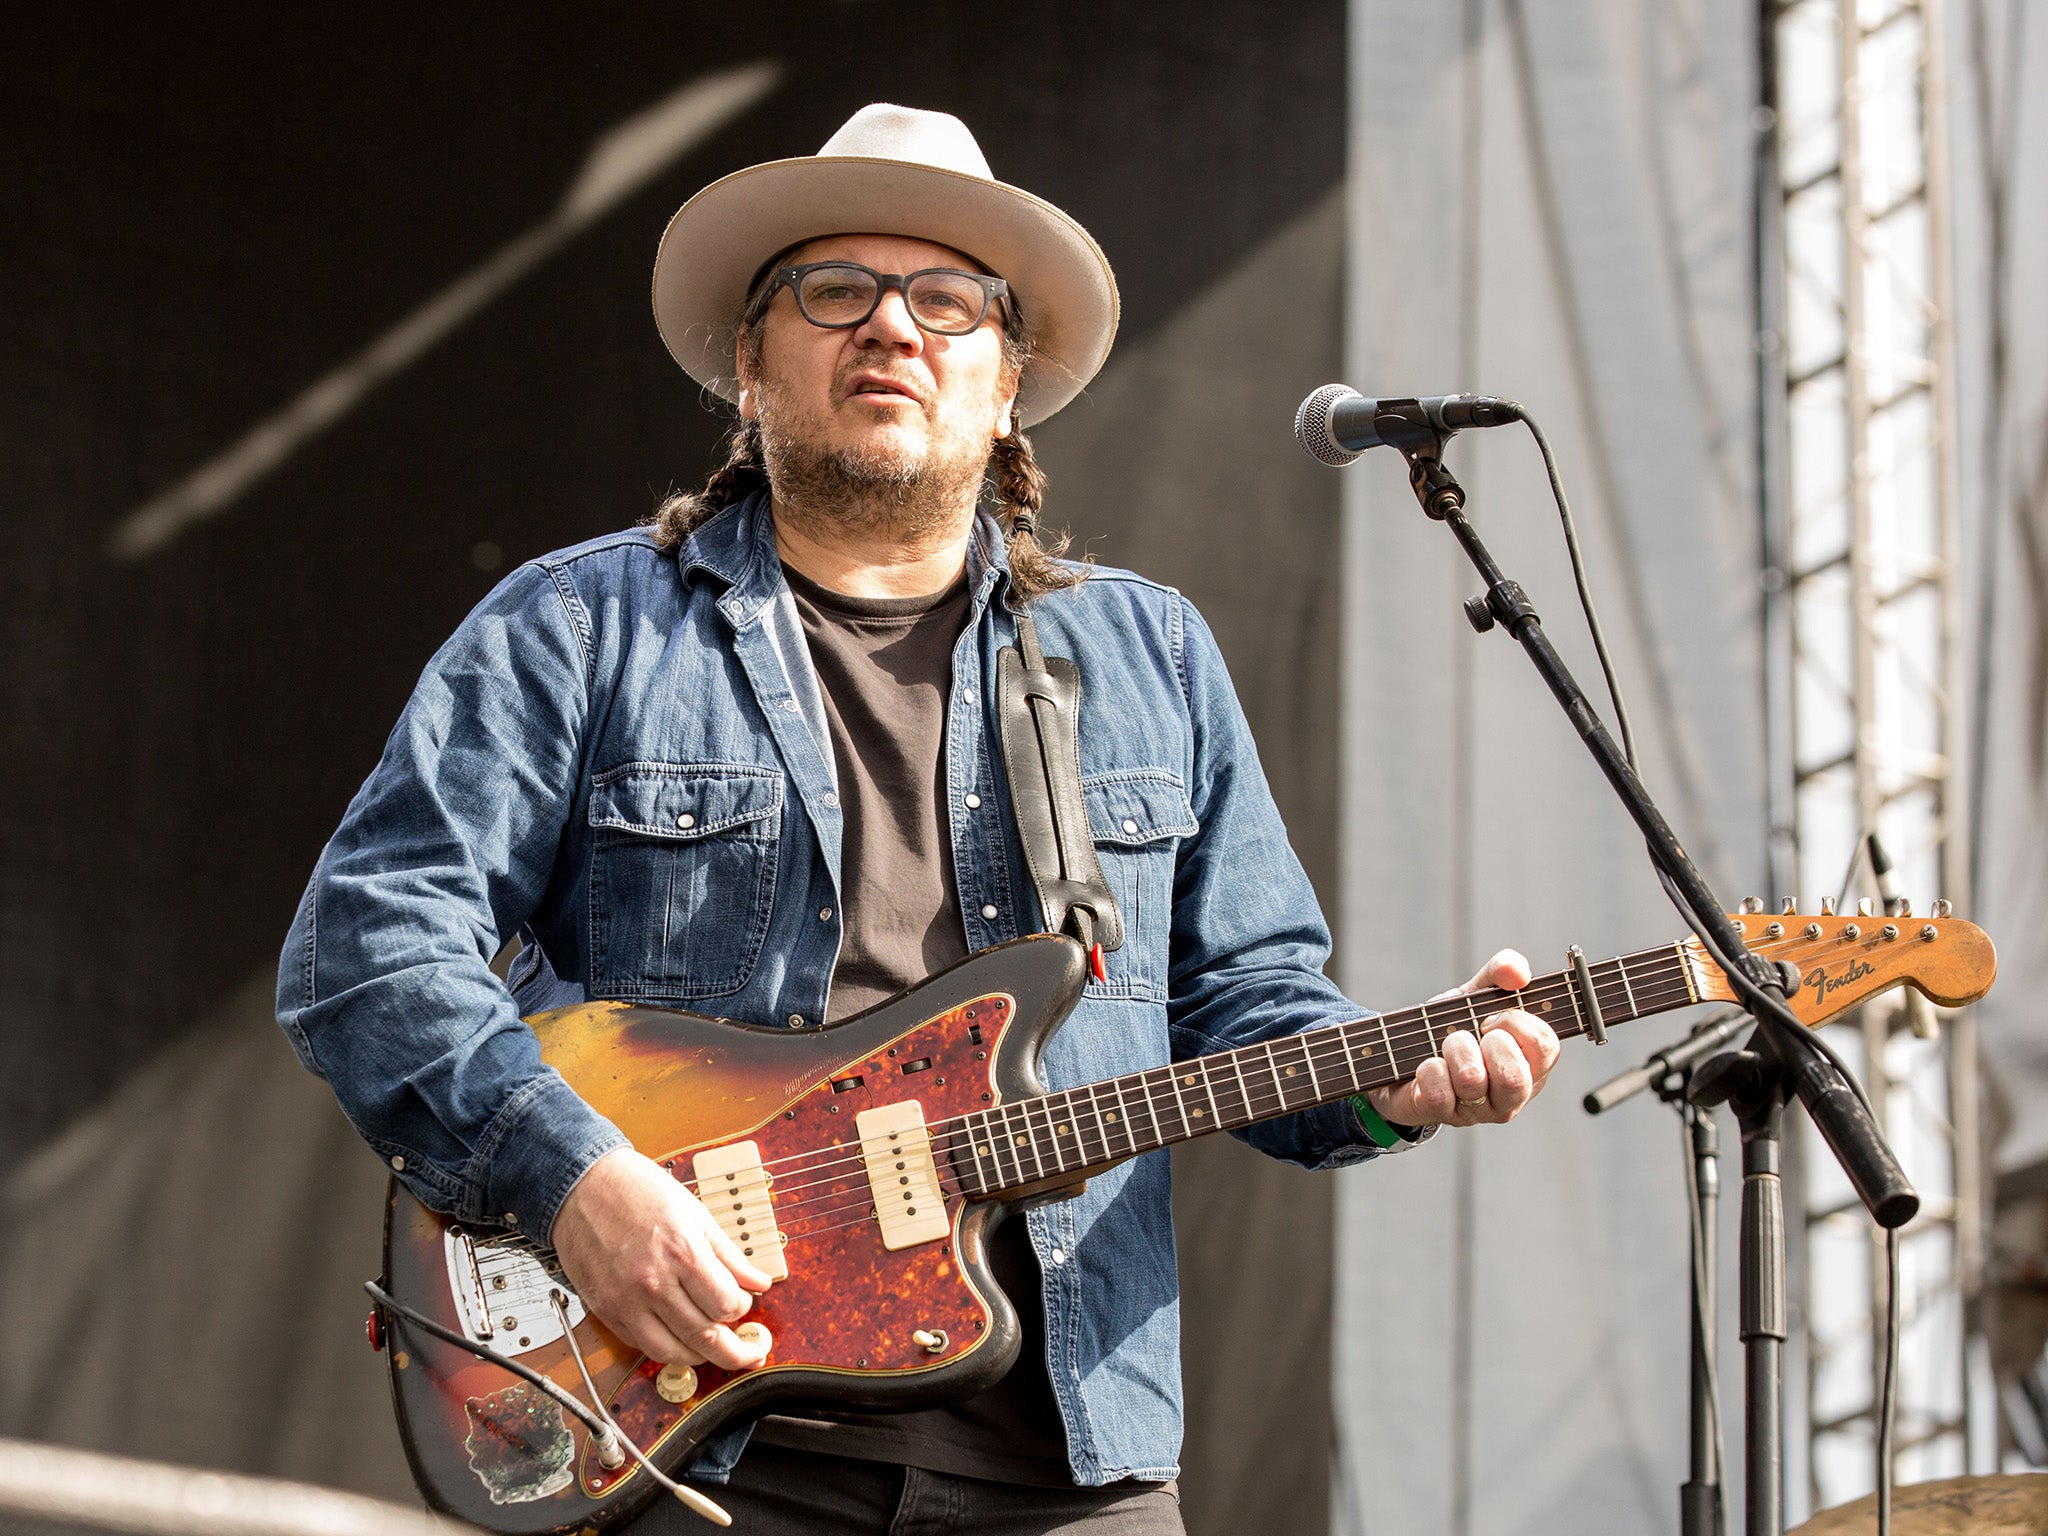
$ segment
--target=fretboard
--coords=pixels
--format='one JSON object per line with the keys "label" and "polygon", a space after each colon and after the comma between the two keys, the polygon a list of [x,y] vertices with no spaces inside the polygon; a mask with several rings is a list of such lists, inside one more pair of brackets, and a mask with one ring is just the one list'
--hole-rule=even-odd
{"label": "fretboard", "polygon": [[[1409,1080],[1455,1030],[1477,1033],[1487,1016],[1518,1006],[1544,1018],[1562,1038],[1587,1032],[1588,1014],[1570,969],[1539,976],[1517,992],[1492,989],[1317,1029],[971,1113],[956,1121],[949,1151],[962,1185],[971,1195],[991,1196],[1041,1183],[1085,1177],[1124,1159],[1214,1132],[1247,1126]],[[1687,947],[1682,941],[1599,963],[1587,968],[1602,1020],[1610,1025],[1701,1001]]]}

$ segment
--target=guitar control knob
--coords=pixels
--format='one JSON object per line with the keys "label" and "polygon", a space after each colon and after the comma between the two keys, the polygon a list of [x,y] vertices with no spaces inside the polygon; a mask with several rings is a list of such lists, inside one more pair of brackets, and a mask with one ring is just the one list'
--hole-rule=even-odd
{"label": "guitar control knob", "polygon": [[745,1322],[734,1329],[735,1336],[743,1342],[753,1345],[757,1345],[765,1351],[772,1350],[772,1336],[767,1328],[759,1322]]}
{"label": "guitar control knob", "polygon": [[671,1363],[664,1366],[656,1377],[655,1384],[658,1395],[666,1401],[675,1404],[685,1403],[695,1396],[697,1391],[697,1374],[692,1366],[680,1363]]}

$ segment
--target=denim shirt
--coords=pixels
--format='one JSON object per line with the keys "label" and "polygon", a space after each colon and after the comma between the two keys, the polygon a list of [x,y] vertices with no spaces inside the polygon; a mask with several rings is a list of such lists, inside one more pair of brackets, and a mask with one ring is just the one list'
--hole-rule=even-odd
{"label": "denim shirt", "polygon": [[[544,1063],[521,1014],[588,998],[626,999],[802,1029],[822,1021],[840,939],[842,821],[822,701],[774,542],[763,494],[714,516],[673,556],[635,529],[528,562],[487,597],[431,660],[370,776],[318,861],[281,956],[278,1018],[305,1065],[328,1080],[354,1126],[423,1202],[469,1223],[511,1225],[545,1240],[562,1201],[590,1164],[625,1140]],[[1032,608],[1046,653],[1076,659],[1085,680],[1078,742],[1089,821],[1128,936],[1046,1049],[1041,1075],[1056,1090],[1361,1015],[1322,973],[1330,938],[1303,870],[1292,852],[1212,634],[1181,594],[1126,572],[1095,567],[1081,587],[1039,599]],[[1177,1279],[1167,1156],[1154,1152],[1095,1177],[1080,1196],[1025,1216],[1043,1275],[1046,1357],[1077,1484],[1175,1477],[1181,1430]],[[970,950],[1044,928],[1012,823],[994,723],[998,651],[1016,640],[1003,539],[983,515],[969,548],[970,620],[954,651],[944,762],[953,859]],[[1342,1102],[1239,1131],[1259,1150],[1316,1169],[1360,1161],[1376,1149]],[[722,1481],[746,1439],[743,1430],[711,1441],[694,1474]],[[515,932],[530,939],[508,987],[487,964]]]}

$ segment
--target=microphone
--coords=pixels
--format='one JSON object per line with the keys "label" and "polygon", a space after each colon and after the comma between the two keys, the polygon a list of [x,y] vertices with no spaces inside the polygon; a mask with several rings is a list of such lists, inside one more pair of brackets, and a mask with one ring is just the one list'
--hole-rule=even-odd
{"label": "microphone", "polygon": [[1515,401],[1499,397],[1465,394],[1420,398],[1371,399],[1338,382],[1320,387],[1303,401],[1295,417],[1295,433],[1305,451],[1321,462],[1337,468],[1349,464],[1365,450],[1388,442],[1375,423],[1382,415],[1390,415],[1447,436],[1461,429],[1503,425],[1522,419],[1522,410]]}

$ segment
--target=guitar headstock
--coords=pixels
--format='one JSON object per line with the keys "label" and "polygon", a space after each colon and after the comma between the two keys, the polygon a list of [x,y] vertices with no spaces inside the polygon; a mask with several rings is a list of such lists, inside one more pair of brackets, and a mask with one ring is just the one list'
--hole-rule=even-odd
{"label": "guitar headstock", "polygon": [[[1996,975],[1996,952],[1988,937],[1977,925],[1945,915],[1945,904],[1937,904],[1941,916],[1821,915],[1735,913],[1728,916],[1754,953],[1797,967],[1801,984],[1786,1000],[1796,1016],[1811,1028],[1893,987],[1909,984],[1939,1006],[1953,1007],[1976,1001],[1988,992]],[[1706,955],[1697,938],[1684,940],[1703,999],[1739,1001],[1722,970]]]}

